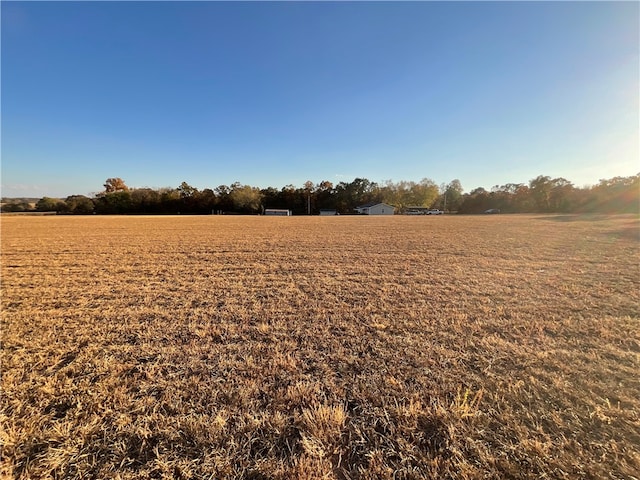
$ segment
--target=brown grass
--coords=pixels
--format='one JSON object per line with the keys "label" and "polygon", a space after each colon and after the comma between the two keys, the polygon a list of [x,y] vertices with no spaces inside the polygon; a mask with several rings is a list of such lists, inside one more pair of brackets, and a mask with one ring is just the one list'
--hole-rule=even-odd
{"label": "brown grass", "polygon": [[634,216],[504,216],[464,217],[2,217],[2,464],[0,473],[7,478],[133,479],[138,478],[418,479],[423,478],[638,478],[640,433],[639,222]]}

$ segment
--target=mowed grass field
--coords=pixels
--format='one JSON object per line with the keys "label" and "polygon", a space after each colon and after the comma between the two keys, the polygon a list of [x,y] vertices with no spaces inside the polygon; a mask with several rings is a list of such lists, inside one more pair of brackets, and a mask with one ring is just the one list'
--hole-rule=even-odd
{"label": "mowed grass field", "polygon": [[481,478],[640,479],[640,228],[637,216],[601,216],[494,215],[426,217],[1,217],[2,275],[2,388],[1,405],[2,474],[7,478],[141,479],[146,478],[362,479]]}

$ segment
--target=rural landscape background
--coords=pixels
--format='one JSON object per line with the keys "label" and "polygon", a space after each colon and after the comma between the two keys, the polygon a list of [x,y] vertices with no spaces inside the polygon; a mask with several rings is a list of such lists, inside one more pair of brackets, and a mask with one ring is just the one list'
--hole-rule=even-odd
{"label": "rural landscape background", "polygon": [[2,256],[2,475],[6,478],[192,478],[412,479],[425,478],[638,478],[640,434],[639,220],[637,215],[560,215],[279,217],[245,216],[0,216]]}
{"label": "rural landscape background", "polygon": [[[84,480],[209,479],[258,480],[581,479],[640,480],[640,2],[54,1],[0,1],[2,116],[0,230],[0,479]],[[376,202],[394,205],[395,216],[355,215],[357,207]],[[265,209],[288,209],[292,216],[268,217]]]}
{"label": "rural landscape background", "polygon": [[410,181],[394,182],[390,180],[381,185],[364,178],[356,178],[351,182],[341,182],[336,185],[326,179],[316,184],[309,180],[301,187],[288,185],[280,189],[270,187],[262,189],[238,182],[200,190],[183,181],[177,188],[152,189],[148,188],[130,188],[122,178],[114,177],[106,180],[103,191],[92,196],[72,195],[62,199],[46,197],[38,199],[4,199],[0,209],[5,212],[54,212],[64,214],[162,214],[263,213],[266,208],[288,209],[294,214],[318,214],[321,209],[331,209],[340,214],[353,214],[357,206],[369,203],[384,202],[395,207],[397,213],[406,213],[410,207],[437,208],[447,212],[464,213],[481,213],[490,209],[508,213],[640,213],[640,174],[632,176],[601,179],[595,186],[579,188],[567,179],[540,175],[528,182],[497,185],[489,191],[479,187],[466,194],[458,179],[439,186],[432,180],[424,177],[420,182]]}

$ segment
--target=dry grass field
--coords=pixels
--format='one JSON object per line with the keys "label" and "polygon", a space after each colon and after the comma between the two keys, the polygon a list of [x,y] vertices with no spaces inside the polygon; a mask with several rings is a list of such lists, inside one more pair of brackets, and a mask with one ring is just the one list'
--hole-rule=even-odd
{"label": "dry grass field", "polygon": [[640,479],[640,229],[637,216],[494,215],[427,217],[2,217],[2,320],[1,475],[18,479],[144,479],[148,478],[211,479],[406,479],[483,478]]}

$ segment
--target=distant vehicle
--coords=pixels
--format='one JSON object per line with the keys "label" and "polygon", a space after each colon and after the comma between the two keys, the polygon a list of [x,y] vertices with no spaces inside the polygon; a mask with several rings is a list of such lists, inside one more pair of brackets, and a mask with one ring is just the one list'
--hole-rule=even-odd
{"label": "distant vehicle", "polygon": [[500,213],[500,209],[489,209],[484,211],[485,214],[498,214]]}
{"label": "distant vehicle", "polygon": [[431,209],[426,212],[427,215],[439,215],[444,214],[444,212],[438,209]]}

